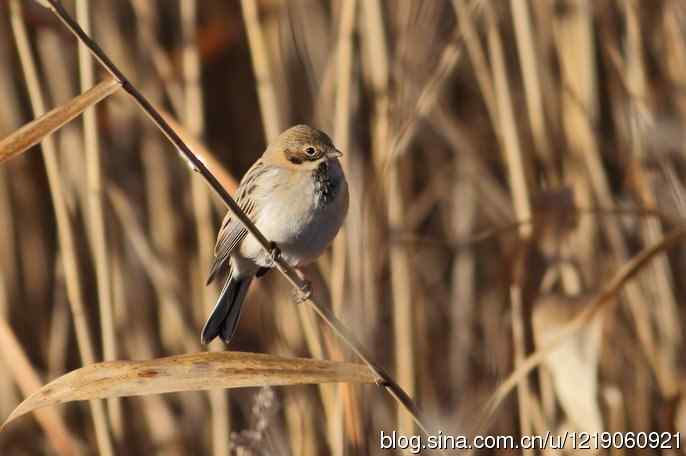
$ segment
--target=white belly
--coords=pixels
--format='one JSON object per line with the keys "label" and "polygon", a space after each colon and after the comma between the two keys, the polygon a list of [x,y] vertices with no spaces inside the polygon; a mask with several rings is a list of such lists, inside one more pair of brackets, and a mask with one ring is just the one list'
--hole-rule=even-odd
{"label": "white belly", "polygon": [[[310,263],[320,256],[336,236],[346,216],[348,205],[348,193],[347,184],[341,173],[339,186],[332,200],[325,204],[318,204],[315,195],[315,185],[311,179],[303,180],[302,185],[290,186],[286,190],[279,192],[279,198],[266,198],[261,207],[259,213],[255,213],[255,224],[267,239],[277,244],[285,261],[295,267]],[[256,266],[270,266],[269,259],[253,236],[248,235],[241,245],[239,253],[245,259],[250,259]]]}

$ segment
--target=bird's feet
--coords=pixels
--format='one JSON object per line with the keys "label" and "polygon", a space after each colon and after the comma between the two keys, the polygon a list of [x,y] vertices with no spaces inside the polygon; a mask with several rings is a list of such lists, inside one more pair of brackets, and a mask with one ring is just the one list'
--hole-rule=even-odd
{"label": "bird's feet", "polygon": [[276,243],[272,241],[270,244],[269,256],[270,258],[270,267],[275,267],[281,255],[281,252],[279,248]]}
{"label": "bird's feet", "polygon": [[312,289],[311,282],[304,278],[304,277],[300,271],[296,270],[300,274],[298,274],[303,282],[303,286],[301,288],[294,290],[294,294],[293,298],[297,305],[298,304],[302,303],[310,299],[312,295]]}

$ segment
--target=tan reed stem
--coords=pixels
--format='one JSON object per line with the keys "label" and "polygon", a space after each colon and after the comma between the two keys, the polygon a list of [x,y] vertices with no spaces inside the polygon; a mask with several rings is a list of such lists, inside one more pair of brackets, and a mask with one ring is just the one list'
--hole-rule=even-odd
{"label": "tan reed stem", "polygon": [[[491,58],[498,117],[498,130],[502,136],[500,140],[508,170],[508,182],[513,196],[513,203],[517,217],[521,219],[531,218],[531,209],[529,185],[527,181],[527,158],[521,149],[504,56],[503,46],[495,15],[490,4],[486,4],[486,11],[488,26],[488,35],[489,53]],[[520,226],[519,233],[522,239],[520,250],[517,255],[514,276],[510,285],[510,302],[512,307],[513,341],[515,348],[515,366],[520,366],[525,354],[524,339],[524,320],[522,306],[522,267],[526,257],[527,241],[531,234],[531,226]],[[530,404],[532,400],[528,393],[529,389],[527,378],[522,378],[518,386],[518,397],[521,431],[523,435],[531,435],[532,431],[531,427]],[[532,449],[524,449],[524,455],[533,455]]]}
{"label": "tan reed stem", "polygon": [[547,168],[549,178],[555,183],[557,179],[554,167],[552,151],[546,125],[539,73],[539,62],[534,44],[534,36],[532,27],[528,0],[510,0],[511,12],[513,20],[517,47],[527,103],[527,111],[536,150],[545,163]]}
{"label": "tan reed stem", "polygon": [[[340,7],[337,49],[337,81],[334,114],[334,142],[345,153],[341,159],[343,168],[349,176],[350,132],[351,104],[350,98],[353,74],[353,36],[357,5],[357,0],[344,0]],[[345,288],[347,240],[348,236],[347,230],[343,226],[333,243],[330,293],[333,311],[338,314],[342,314]],[[339,384],[330,388],[337,390],[333,418],[329,423],[329,438],[334,455],[344,455],[344,436],[355,434],[354,430],[344,432],[344,412],[349,414],[353,411],[344,409],[346,403],[344,398],[354,394],[351,384]],[[333,359],[343,360],[344,356],[337,347],[332,347]]]}
{"label": "tan reed stem", "polygon": [[[602,207],[614,207],[613,194],[608,176],[604,167],[599,146],[599,140],[596,136],[598,111],[595,39],[592,24],[593,18],[592,3],[588,0],[574,0],[570,5],[570,13],[556,18],[556,42],[561,64],[562,81],[566,89],[563,93],[563,121],[571,153],[584,165],[584,178],[592,189],[595,198]],[[650,310],[644,307],[645,295],[638,283],[630,282],[622,291],[626,296],[641,345],[656,373],[661,388],[671,383],[663,378],[660,366],[655,364],[656,341],[651,323],[652,317]],[[616,264],[621,264],[629,259],[629,252],[625,237],[617,220],[610,219],[602,226],[612,250]],[[588,232],[594,234],[598,227],[591,226]],[[594,248],[594,239],[591,239],[589,248]],[[590,234],[585,238],[590,239]]]}
{"label": "tan reed stem", "polygon": [[[201,76],[202,78],[201,65],[197,39],[198,30],[197,23],[197,14],[198,4],[196,0],[179,0],[183,44],[184,106],[183,120],[191,135],[202,140],[204,134],[205,118]],[[193,210],[197,235],[197,246],[196,269],[190,276],[196,283],[204,284],[204,275],[209,269],[209,261],[214,239],[209,189],[199,180],[191,177],[191,187]],[[214,456],[222,456],[230,453],[229,439],[230,433],[230,424],[228,394],[225,390],[208,391],[212,420],[212,447]],[[199,298],[196,303],[208,311],[212,309],[216,295],[216,286],[210,285],[202,288],[195,296]],[[211,351],[223,351],[223,346],[215,345]]]}
{"label": "tan reed stem", "polygon": [[[95,108],[88,108],[83,114],[86,179],[86,213],[93,259],[95,266],[103,352],[103,360],[108,361],[117,359],[117,349],[114,325],[110,264],[108,251],[106,226],[104,217],[102,171]],[[78,44],[78,59],[81,91],[84,92],[95,84],[95,75],[92,58],[84,45]],[[114,435],[121,441],[123,434],[123,418],[120,398],[107,399],[110,421]],[[76,0],[76,17],[86,33],[91,33],[90,8],[90,0]]]}
{"label": "tan reed stem", "polygon": [[261,25],[259,19],[259,13],[256,0],[241,0],[241,5],[246,28],[255,77],[257,85],[257,91],[267,143],[276,137],[282,131],[282,124],[273,76],[270,63],[270,59]]}
{"label": "tan reed stem", "polygon": [[[83,364],[91,364],[95,362],[94,350],[83,302],[80,274],[78,268],[73,235],[63,190],[57,158],[57,148],[52,137],[47,135],[42,142],[44,159],[52,201],[54,207],[59,241],[65,274],[65,283],[75,325],[77,342]],[[19,0],[11,0],[10,5],[10,18],[24,75],[28,88],[32,109],[36,116],[43,114],[46,108],[35,62],[30,47],[27,31],[23,18],[22,7]],[[109,456],[113,455],[113,448],[103,401],[91,401],[90,403],[100,455]]]}

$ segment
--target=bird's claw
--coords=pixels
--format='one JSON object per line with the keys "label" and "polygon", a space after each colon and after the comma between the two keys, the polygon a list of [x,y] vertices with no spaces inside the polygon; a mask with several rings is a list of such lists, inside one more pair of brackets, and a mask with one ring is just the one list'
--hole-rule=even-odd
{"label": "bird's claw", "polygon": [[311,283],[305,279],[303,287],[296,290],[294,295],[294,299],[297,304],[303,303],[311,298],[312,294]]}
{"label": "bird's claw", "polygon": [[281,255],[281,252],[279,248],[275,242],[271,242],[270,245],[269,255],[271,264],[272,268],[273,267],[277,264]]}
{"label": "bird's claw", "polygon": [[380,377],[375,380],[375,384],[379,387],[384,387],[384,388],[390,385],[390,382],[389,382],[385,379],[381,377]]}

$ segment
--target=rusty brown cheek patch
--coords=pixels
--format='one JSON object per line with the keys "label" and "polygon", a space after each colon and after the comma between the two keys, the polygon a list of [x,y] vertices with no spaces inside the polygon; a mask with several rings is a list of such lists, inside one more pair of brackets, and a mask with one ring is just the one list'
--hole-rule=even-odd
{"label": "rusty brown cheek patch", "polygon": [[287,150],[285,152],[286,159],[290,162],[294,164],[302,164],[304,160],[304,158],[300,152],[301,151]]}

